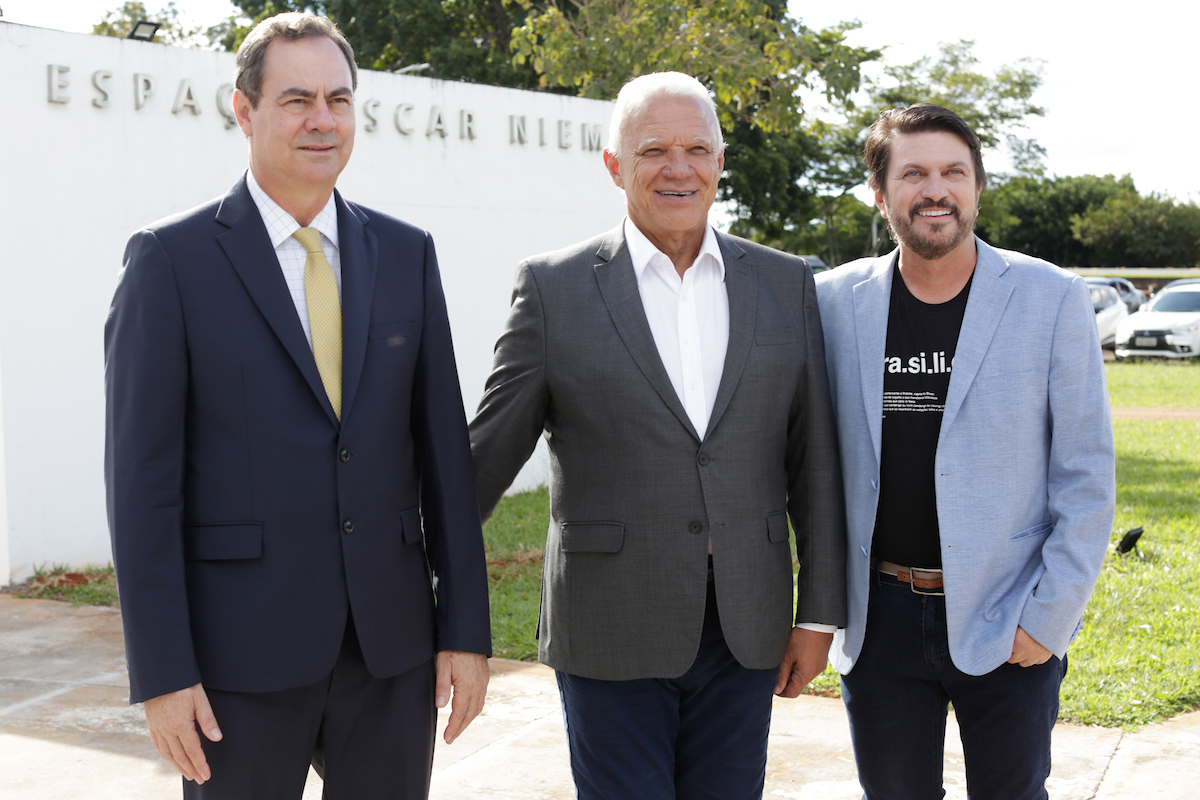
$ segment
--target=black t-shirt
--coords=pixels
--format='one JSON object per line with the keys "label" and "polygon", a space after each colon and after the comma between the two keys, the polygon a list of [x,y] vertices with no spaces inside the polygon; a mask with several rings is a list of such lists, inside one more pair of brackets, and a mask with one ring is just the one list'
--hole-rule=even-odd
{"label": "black t-shirt", "polygon": [[941,568],[941,560],[934,477],[935,456],[956,347],[970,288],[971,280],[955,298],[942,304],[927,304],[914,297],[908,289],[898,268],[894,266],[885,350],[880,498],[871,556],[909,567]]}

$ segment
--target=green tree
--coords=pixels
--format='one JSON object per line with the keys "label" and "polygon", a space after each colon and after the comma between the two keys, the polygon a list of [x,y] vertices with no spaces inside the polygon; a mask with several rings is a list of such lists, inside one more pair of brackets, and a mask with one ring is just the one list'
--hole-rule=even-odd
{"label": "green tree", "polygon": [[[970,40],[942,45],[941,54],[904,65],[883,67],[883,76],[865,81],[860,106],[846,101],[834,106],[843,119],[833,124],[818,120],[783,132],[768,132],[751,140],[748,131],[735,126],[729,147],[745,146],[729,174],[721,196],[735,205],[734,232],[796,252],[800,241],[831,264],[875,253],[883,246],[880,220],[870,221],[875,210],[850,194],[866,182],[867,173],[862,154],[869,125],[882,110],[924,101],[937,103],[960,114],[976,131],[986,149],[1008,148],[1020,173],[1040,175],[1041,146],[1015,134],[1029,116],[1044,113],[1031,99],[1041,82],[1040,67],[1029,60],[1002,67],[990,75],[978,72]],[[804,158],[779,159],[783,153],[804,153]],[[749,179],[738,184],[735,173],[740,169]]]}
{"label": "green tree", "polygon": [[167,44],[179,46],[188,46],[195,42],[199,29],[187,29],[180,20],[180,13],[174,0],[170,0],[165,7],[153,14],[147,11],[145,4],[139,0],[127,0],[120,8],[107,12],[103,20],[93,26],[92,34],[121,38],[126,38],[138,21],[147,21],[161,23],[154,40]]}
{"label": "green tree", "polygon": [[1191,266],[1200,262],[1200,208],[1193,203],[1177,203],[1174,199],[1155,193],[1143,197],[1126,193],[1110,197],[1101,205],[1071,218],[1071,229],[1082,244],[1093,249],[1097,264],[1101,266],[1137,266],[1170,267]]}
{"label": "green tree", "polygon": [[948,108],[961,116],[978,136],[984,148],[995,151],[1003,145],[1007,147],[1018,174],[1040,175],[1045,151],[1035,140],[1022,138],[1018,134],[1030,116],[1044,116],[1044,109],[1031,101],[1042,82],[1041,61],[1025,58],[999,68],[991,76],[978,71],[979,60],[970,52],[975,42],[968,40],[941,44],[941,52],[935,57],[927,57],[908,64],[884,67],[884,77],[872,80],[866,88],[871,99],[850,122],[866,128],[881,111],[920,102],[929,102]]}
{"label": "green tree", "polygon": [[981,236],[994,246],[1023,252],[1065,267],[1096,265],[1096,250],[1076,238],[1072,229],[1072,219],[1101,206],[1111,199],[1119,197],[1138,197],[1132,177],[1083,175],[1051,178],[1017,177],[987,191],[982,198],[978,229]]}
{"label": "green tree", "polygon": [[811,31],[789,15],[783,0],[695,0],[686,4],[670,0],[554,0],[537,4],[531,0],[515,0],[529,10],[524,24],[513,30],[512,44],[516,62],[533,64],[544,87],[563,86],[585,97],[612,99],[628,79],[651,72],[674,70],[694,75],[712,90],[726,131],[739,119],[766,130],[788,130],[798,126],[802,113],[801,92],[819,90],[832,99],[846,99],[860,84],[860,64],[878,56],[878,51],[847,46],[843,38],[857,23],[847,23],[821,31]]}
{"label": "green tree", "polygon": [[538,78],[532,67],[514,63],[510,50],[511,31],[524,21],[526,11],[514,0],[320,0],[316,2],[294,2],[290,0],[232,0],[250,20],[228,27],[221,42],[230,50],[236,50],[255,23],[284,11],[308,11],[324,15],[338,24],[354,47],[357,62],[362,68],[390,71],[427,64],[420,74],[443,79],[468,81],[523,88],[537,88]]}

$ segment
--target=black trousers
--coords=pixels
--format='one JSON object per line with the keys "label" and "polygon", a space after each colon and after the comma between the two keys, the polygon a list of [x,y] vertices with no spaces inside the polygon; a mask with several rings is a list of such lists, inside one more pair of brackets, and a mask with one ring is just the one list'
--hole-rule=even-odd
{"label": "black trousers", "polygon": [[429,790],[436,723],[434,700],[435,668],[433,659],[392,678],[374,678],[366,668],[352,622],[348,622],[342,648],[332,672],[323,680],[310,686],[265,693],[237,693],[205,688],[224,739],[214,743],[200,736],[213,778],[201,785],[184,779],[184,797],[188,800],[301,800],[310,762],[325,782],[325,800],[426,800]]}

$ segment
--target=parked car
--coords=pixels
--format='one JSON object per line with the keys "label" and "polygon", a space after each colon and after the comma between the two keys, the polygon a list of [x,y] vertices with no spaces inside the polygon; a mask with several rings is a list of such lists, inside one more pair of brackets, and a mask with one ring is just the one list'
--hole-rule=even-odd
{"label": "parked car", "polygon": [[1114,277],[1091,276],[1084,279],[1090,284],[1097,285],[1107,285],[1114,288],[1131,314],[1137,311],[1148,298],[1146,293],[1124,278]]}
{"label": "parked car", "polygon": [[1200,355],[1200,281],[1192,283],[1181,283],[1163,288],[1138,312],[1127,317],[1118,324],[1115,352],[1117,360],[1134,356],[1174,358],[1188,358]]}
{"label": "parked car", "polygon": [[819,256],[813,255],[802,255],[801,257],[805,259],[814,275],[831,268]]}
{"label": "parked car", "polygon": [[1200,278],[1185,278],[1173,280],[1164,285],[1159,291],[1181,285],[1200,285]]}
{"label": "parked car", "polygon": [[1117,290],[1110,285],[1092,283],[1089,287],[1094,310],[1097,327],[1102,347],[1113,349],[1116,341],[1118,325],[1122,320],[1126,319],[1129,313]]}

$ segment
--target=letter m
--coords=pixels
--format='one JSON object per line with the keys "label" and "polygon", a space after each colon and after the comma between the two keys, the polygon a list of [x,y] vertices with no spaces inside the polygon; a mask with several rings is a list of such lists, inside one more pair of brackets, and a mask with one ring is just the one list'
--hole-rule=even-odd
{"label": "letter m", "polygon": [[584,151],[598,151],[602,149],[601,138],[601,134],[602,126],[598,124],[590,125],[586,123],[581,123],[580,127],[582,135],[581,149]]}

